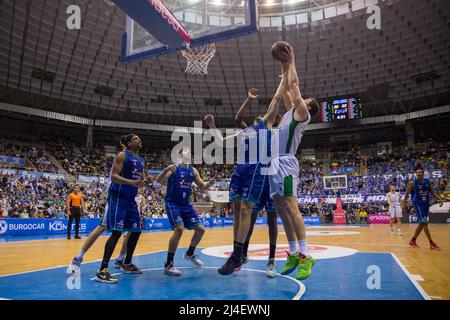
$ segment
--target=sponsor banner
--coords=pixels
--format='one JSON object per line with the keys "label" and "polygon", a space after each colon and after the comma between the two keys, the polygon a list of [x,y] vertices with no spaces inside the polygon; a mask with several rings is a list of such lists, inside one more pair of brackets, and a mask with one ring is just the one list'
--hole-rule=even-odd
{"label": "sponsor banner", "polygon": [[97,176],[77,175],[79,176],[77,178],[78,182],[87,183],[95,183],[99,182],[100,178]]}
{"label": "sponsor banner", "polygon": [[229,191],[208,191],[209,196],[212,202],[221,203],[228,203],[229,201]]}
{"label": "sponsor banner", "polygon": [[62,179],[65,180],[65,174],[52,173],[44,172],[29,171],[23,170],[18,170],[18,174],[23,176],[27,176],[28,175],[33,176],[37,178],[42,178],[42,177],[51,179],[52,180],[58,180]]}
{"label": "sponsor banner", "polygon": [[450,218],[448,218],[447,220],[447,224],[448,222],[450,225]]}
{"label": "sponsor banner", "polygon": [[111,181],[112,180],[108,177],[99,177],[99,182],[102,184],[109,184]]}
{"label": "sponsor banner", "polygon": [[[341,195],[341,199],[343,203],[356,203],[377,202],[387,202],[387,198],[386,194],[373,194],[369,195],[355,194],[351,194],[347,195]],[[301,196],[297,198],[299,204],[319,204],[323,201],[329,204],[335,204],[337,198],[334,196]],[[402,198],[405,194],[401,194]]]}
{"label": "sponsor banner", "polygon": [[0,162],[10,164],[25,166],[26,165],[26,161],[25,158],[21,158],[17,157],[0,155]]}
{"label": "sponsor banner", "polygon": [[[67,231],[68,219],[19,219],[8,218],[4,219],[0,219],[0,237],[5,236],[36,235],[44,235],[65,234]],[[165,218],[151,219],[153,218],[143,218],[143,230],[150,230],[171,229],[169,219]],[[233,218],[199,218],[205,226],[228,226],[233,224]],[[90,232],[99,225],[100,219],[98,218],[92,218],[88,219],[81,219],[79,232],[82,233]],[[310,225],[320,225],[320,217],[304,217],[305,224]],[[256,225],[267,225],[267,217],[258,217],[256,221]],[[72,225],[72,231],[76,227],[74,222]],[[281,224],[281,219],[278,223]]]}
{"label": "sponsor banner", "polygon": [[307,225],[320,225],[320,217],[318,216],[303,216],[304,223]]}
{"label": "sponsor banner", "polygon": [[[0,220],[0,237],[5,236],[34,235],[45,235],[62,234],[67,233],[68,219],[19,219],[8,218]],[[79,232],[84,233],[92,231],[99,223],[100,219],[81,219],[80,224]],[[75,227],[75,221],[72,225],[72,231]]]}
{"label": "sponsor banner", "polygon": [[[425,178],[437,179],[446,177],[447,175],[447,170],[445,169],[434,169],[432,170],[425,170],[424,175]],[[414,174],[412,173],[396,173],[394,174],[386,174],[380,175],[387,181],[389,181],[395,178],[398,180],[406,180],[406,179],[410,180],[414,178]],[[374,175],[371,175],[367,176],[363,176],[363,178],[373,177],[377,177]]]}
{"label": "sponsor banner", "polygon": [[390,215],[388,213],[385,213],[381,214],[368,214],[368,220],[370,224],[389,224],[390,219]]}
{"label": "sponsor banner", "polygon": [[147,173],[151,175],[158,175],[164,170],[162,169],[150,169],[146,171],[148,172]]}
{"label": "sponsor banner", "polygon": [[334,170],[330,170],[330,174],[342,174],[354,172],[358,171],[358,168],[354,166],[343,166],[339,168]]}
{"label": "sponsor banner", "polygon": [[13,169],[1,169],[0,167],[0,173],[8,175],[13,175],[17,174],[17,170]]}

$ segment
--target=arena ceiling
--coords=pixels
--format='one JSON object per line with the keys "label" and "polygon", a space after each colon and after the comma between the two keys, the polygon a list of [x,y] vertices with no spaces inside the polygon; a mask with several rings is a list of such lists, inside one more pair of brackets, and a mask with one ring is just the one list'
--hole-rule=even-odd
{"label": "arena ceiling", "polygon": [[[260,101],[252,108],[250,117],[263,113],[276,89],[280,67],[271,57],[270,46],[276,40],[285,39],[295,47],[302,94],[319,98],[358,95],[362,98],[365,116],[404,113],[449,103],[450,63],[450,2],[446,0],[392,0],[380,1],[382,23],[381,30],[368,30],[365,6],[372,0],[340,1],[320,0],[294,1],[290,4],[276,0],[270,5],[264,0],[259,1],[259,33],[218,43],[218,50],[210,65],[208,76],[195,76],[184,73],[185,60],[179,53],[127,64],[120,63],[121,39],[124,27],[124,14],[109,1],[91,0],[2,0],[0,4],[1,13],[0,80],[0,101],[20,105],[91,118],[180,125],[190,125],[207,113],[213,113],[219,118],[222,126],[231,125],[235,113],[251,87],[259,88]],[[66,26],[67,7],[75,3],[81,7],[82,26],[80,30],[68,30]],[[348,12],[312,20],[312,12],[347,4]],[[303,12],[308,18],[304,22]]]}

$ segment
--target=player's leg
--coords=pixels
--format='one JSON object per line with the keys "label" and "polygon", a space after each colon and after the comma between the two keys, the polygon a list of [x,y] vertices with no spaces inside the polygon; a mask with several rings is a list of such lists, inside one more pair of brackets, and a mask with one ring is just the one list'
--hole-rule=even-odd
{"label": "player's leg", "polygon": [[218,271],[221,275],[227,275],[232,273],[242,265],[243,259],[243,252],[244,244],[248,234],[250,227],[252,219],[252,209],[255,204],[254,202],[249,202],[241,199],[239,219],[239,227],[235,241],[233,247],[233,253],[227,261]]}
{"label": "player's leg", "polygon": [[419,247],[416,242],[417,239],[422,231],[424,227],[424,223],[427,222],[427,217],[426,217],[422,207],[418,205],[414,205],[414,209],[416,213],[416,217],[418,224],[418,225],[412,238],[409,243],[410,246],[415,248],[419,248]]}
{"label": "player's leg", "polygon": [[399,206],[397,206],[396,209],[397,226],[397,232],[399,236],[402,236],[401,227],[402,211],[401,207]]}
{"label": "player's leg", "polygon": [[277,218],[277,214],[273,210],[269,210],[266,206],[267,214],[267,219],[269,234],[269,255],[266,273],[267,276],[271,278],[276,276],[275,258],[277,238],[278,233]]}
{"label": "player's leg", "polygon": [[99,225],[92,231],[86,239],[80,251],[73,259],[69,265],[67,269],[67,273],[75,273],[80,271],[80,266],[83,260],[85,254],[90,248],[101,234],[105,232],[106,228],[105,226]]}
{"label": "player's leg", "polygon": [[250,225],[248,233],[244,243],[243,250],[243,264],[247,263],[248,261],[247,254],[248,256],[248,249],[251,237],[253,233],[254,227],[255,224],[258,216],[259,208],[256,208],[256,205],[252,210],[251,222]]}
{"label": "player's leg", "polygon": [[68,219],[67,234],[67,239],[71,239],[71,232],[73,220],[74,217],[72,212],[72,208],[68,211],[70,212],[69,215]]}
{"label": "player's leg", "polygon": [[298,243],[294,228],[293,222],[290,217],[285,206],[283,199],[280,195],[276,194],[273,198],[274,198],[275,207],[282,220],[283,226],[288,242],[289,246],[289,250],[286,262],[282,269],[281,274],[285,275],[290,273],[296,269],[299,263],[299,256]]}
{"label": "player's leg", "polygon": [[121,268],[125,259],[126,254],[127,250],[127,245],[129,238],[131,234],[130,232],[126,232],[126,234],[122,242],[122,246],[118,257],[117,257],[115,262],[114,264],[116,268]]}
{"label": "player's leg", "polygon": [[121,236],[123,231],[124,225],[125,216],[129,206],[129,201],[122,199],[117,195],[109,197],[106,215],[106,224],[107,230],[111,230],[112,232],[105,245],[103,257],[100,269],[96,276],[96,281],[106,283],[116,283],[119,281],[117,279],[113,278],[109,272],[108,265],[117,243]]}
{"label": "player's leg", "polygon": [[190,245],[187,251],[184,256],[185,260],[189,261],[197,267],[201,268],[204,264],[194,253],[196,248],[205,234],[206,230],[196,212],[192,206],[187,206],[189,207],[183,209],[181,213],[183,220],[184,227],[189,230],[194,230],[194,233],[191,239]]}
{"label": "player's leg", "polygon": [[394,229],[395,213],[395,207],[389,206],[389,210],[390,220],[389,225],[390,223],[390,235],[392,236],[394,233]]}
{"label": "player's leg", "polygon": [[132,258],[140,236],[141,235],[142,221],[141,216],[135,201],[131,201],[131,203],[129,203],[129,207],[124,220],[124,226],[130,235],[127,241],[126,248],[126,253],[124,261],[121,270],[126,273],[139,274],[143,272],[142,270],[132,263]]}
{"label": "player's leg", "polygon": [[232,202],[233,218],[233,238],[234,242],[236,240],[239,228],[239,221],[240,203],[240,198],[238,198],[238,199]]}
{"label": "player's leg", "polygon": [[123,233],[119,230],[113,230],[105,245],[103,257],[100,269],[96,276],[95,280],[99,282],[110,283],[117,283],[118,281],[117,279],[113,278],[109,272],[108,265],[109,267],[109,262],[116,246],[118,241]]}
{"label": "player's leg", "polygon": [[195,210],[192,207],[187,209],[184,213],[184,219],[183,219],[185,227],[189,230],[194,230],[194,233],[191,239],[190,245],[187,251],[184,256],[185,260],[189,261],[195,266],[201,268],[204,264],[198,257],[198,256],[194,254],[196,248],[200,242],[204,235],[206,231],[205,227],[203,226]]}
{"label": "player's leg", "polygon": [[81,211],[80,207],[76,207],[74,211],[75,217],[75,239],[81,239],[81,237],[79,237],[79,230],[81,215]]}
{"label": "player's leg", "polygon": [[432,239],[431,234],[429,229],[429,225],[428,223],[424,223],[423,229],[425,233],[430,244],[430,248],[431,250],[440,251],[441,249]]}
{"label": "player's leg", "polygon": [[173,233],[169,241],[167,257],[166,262],[164,266],[164,273],[168,275],[175,276],[181,275],[181,271],[175,268],[174,263],[174,256],[177,249],[184,230],[183,220],[182,219],[180,209],[174,204],[166,201],[166,210],[173,232]]}

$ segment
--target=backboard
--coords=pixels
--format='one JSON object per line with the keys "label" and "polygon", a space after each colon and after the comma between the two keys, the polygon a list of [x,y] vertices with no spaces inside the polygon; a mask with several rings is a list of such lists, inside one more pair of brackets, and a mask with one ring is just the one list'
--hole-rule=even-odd
{"label": "backboard", "polygon": [[122,47],[121,62],[132,62],[182,50],[187,43],[191,48],[200,46],[209,43],[221,41],[246,35],[258,31],[257,22],[257,7],[256,0],[127,0],[111,0],[127,14],[125,30],[122,39]]}

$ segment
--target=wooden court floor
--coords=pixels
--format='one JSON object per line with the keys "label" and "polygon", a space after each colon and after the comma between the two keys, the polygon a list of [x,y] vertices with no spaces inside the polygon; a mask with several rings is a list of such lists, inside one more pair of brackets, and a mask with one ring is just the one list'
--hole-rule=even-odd
{"label": "wooden court floor", "polygon": [[[443,251],[430,251],[424,232],[418,239],[419,249],[409,248],[408,242],[412,235],[416,225],[406,224],[402,226],[403,236],[389,236],[388,225],[372,225],[368,227],[351,228],[335,226],[327,228],[320,228],[308,227],[307,231],[357,231],[359,234],[343,235],[308,235],[308,243],[316,245],[329,245],[356,249],[361,252],[391,252],[395,254],[410,273],[421,277],[419,284],[432,299],[445,299],[450,300],[450,224],[430,224],[430,230],[435,242],[439,244]],[[13,242],[0,242],[0,275],[5,275],[67,265],[81,247],[84,239],[76,240],[72,238],[72,240],[60,239],[40,240]],[[136,254],[143,254],[167,249],[168,241],[172,232],[143,233],[136,249]],[[199,247],[203,248],[208,247],[232,244],[232,229],[230,227],[208,229]],[[101,259],[107,237],[101,236],[85,256],[84,263]],[[267,226],[256,226],[251,243],[268,243]],[[188,247],[191,235],[191,231],[185,231],[179,247]],[[288,242],[280,225],[278,243],[283,244]],[[119,245],[113,257],[117,256]]]}

